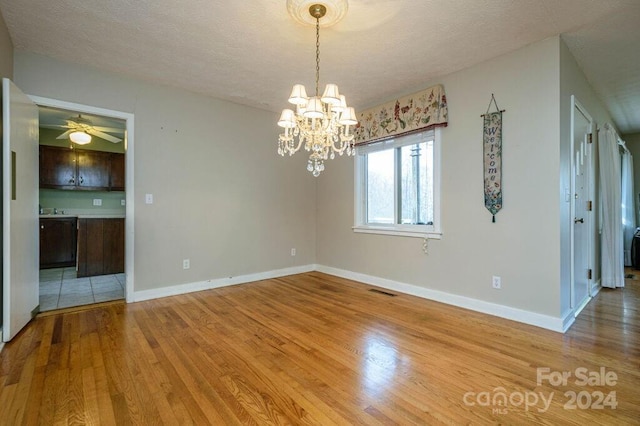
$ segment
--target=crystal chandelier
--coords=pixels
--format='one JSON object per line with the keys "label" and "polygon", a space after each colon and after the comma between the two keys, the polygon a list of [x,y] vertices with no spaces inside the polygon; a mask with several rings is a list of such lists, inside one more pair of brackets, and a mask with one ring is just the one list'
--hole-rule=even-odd
{"label": "crystal chandelier", "polygon": [[314,4],[309,7],[309,14],[315,19],[316,31],[316,63],[315,96],[308,97],[305,88],[302,84],[295,84],[288,101],[295,106],[295,112],[291,109],[284,109],[277,125],[284,128],[284,133],[279,135],[278,152],[282,157],[287,153],[291,156],[304,146],[305,150],[310,152],[307,168],[316,178],[324,169],[324,160],[335,158],[336,153],[340,155],[353,155],[355,151],[353,143],[354,137],[350,132],[350,127],[357,124],[354,108],[347,106],[344,94],[340,96],[337,84],[327,84],[322,96],[319,96],[320,49],[319,38],[320,19],[328,12],[323,4]]}

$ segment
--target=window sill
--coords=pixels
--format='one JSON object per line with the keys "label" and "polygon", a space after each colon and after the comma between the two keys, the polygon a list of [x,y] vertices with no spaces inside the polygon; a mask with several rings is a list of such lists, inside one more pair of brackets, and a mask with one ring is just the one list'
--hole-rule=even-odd
{"label": "window sill", "polygon": [[363,233],[387,235],[434,239],[442,239],[442,233],[434,230],[422,230],[397,227],[375,226],[367,226],[360,225],[351,227],[355,233]]}

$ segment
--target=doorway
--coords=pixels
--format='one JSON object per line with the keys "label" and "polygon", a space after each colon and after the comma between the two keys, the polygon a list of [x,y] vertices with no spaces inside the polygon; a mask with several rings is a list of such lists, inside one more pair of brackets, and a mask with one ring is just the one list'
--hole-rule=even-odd
{"label": "doorway", "polygon": [[576,316],[590,300],[592,283],[594,279],[594,241],[595,223],[593,211],[594,207],[594,174],[593,121],[590,115],[582,105],[572,95],[572,118],[571,141],[572,151],[571,184],[573,196],[571,206],[573,221],[571,236],[572,235],[571,306]]}
{"label": "doorway", "polygon": [[[121,299],[132,300],[133,248],[133,115],[94,107],[37,97],[30,97],[38,105],[41,125],[40,151],[62,152],[78,174],[60,177],[53,173],[50,182],[43,184],[43,175],[41,171],[39,198],[41,243],[40,282],[40,310],[45,311]],[[69,142],[68,134],[78,122],[90,126],[91,141],[87,146]],[[58,247],[47,253],[47,246],[42,247],[44,227],[61,228],[69,240],[65,242],[55,237]]]}

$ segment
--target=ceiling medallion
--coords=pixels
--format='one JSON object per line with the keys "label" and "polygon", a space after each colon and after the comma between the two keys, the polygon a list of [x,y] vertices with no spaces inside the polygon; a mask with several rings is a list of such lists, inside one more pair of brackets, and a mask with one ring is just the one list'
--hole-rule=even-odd
{"label": "ceiling medallion", "polygon": [[347,0],[287,0],[287,9],[289,14],[298,22],[304,25],[316,25],[316,20],[314,16],[310,14],[310,7],[318,4],[322,6],[327,10],[320,23],[320,27],[328,27],[333,25],[343,19],[347,12],[348,8]]}
{"label": "ceiling medallion", "polygon": [[[340,94],[336,84],[327,84],[321,97],[319,92],[320,54],[319,31],[321,19],[330,14],[327,7],[336,4],[343,5],[339,13],[334,12],[331,16],[338,20],[342,18],[347,9],[346,0],[340,1],[325,1],[326,5],[307,0],[288,0],[287,5],[290,13],[297,19],[301,5],[308,6],[306,14],[315,21],[316,31],[316,65],[315,96],[308,97],[304,85],[295,83],[288,101],[297,109],[284,109],[277,124],[284,129],[284,133],[279,135],[278,152],[282,157],[286,154],[293,155],[304,145],[305,150],[310,152],[307,168],[316,178],[325,169],[324,160],[334,159],[336,153],[340,155],[346,154],[351,155],[355,154],[354,143],[354,136],[350,131],[350,126],[358,124],[354,108],[347,106],[345,96]],[[292,14],[292,9],[297,12]]]}

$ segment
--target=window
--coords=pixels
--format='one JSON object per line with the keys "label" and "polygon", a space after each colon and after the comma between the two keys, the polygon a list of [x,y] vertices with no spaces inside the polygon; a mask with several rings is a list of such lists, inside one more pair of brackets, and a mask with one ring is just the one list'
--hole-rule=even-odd
{"label": "window", "polygon": [[355,232],[363,232],[436,238],[440,238],[439,210],[439,129],[403,136],[358,148],[356,158],[356,222],[354,228]]}

